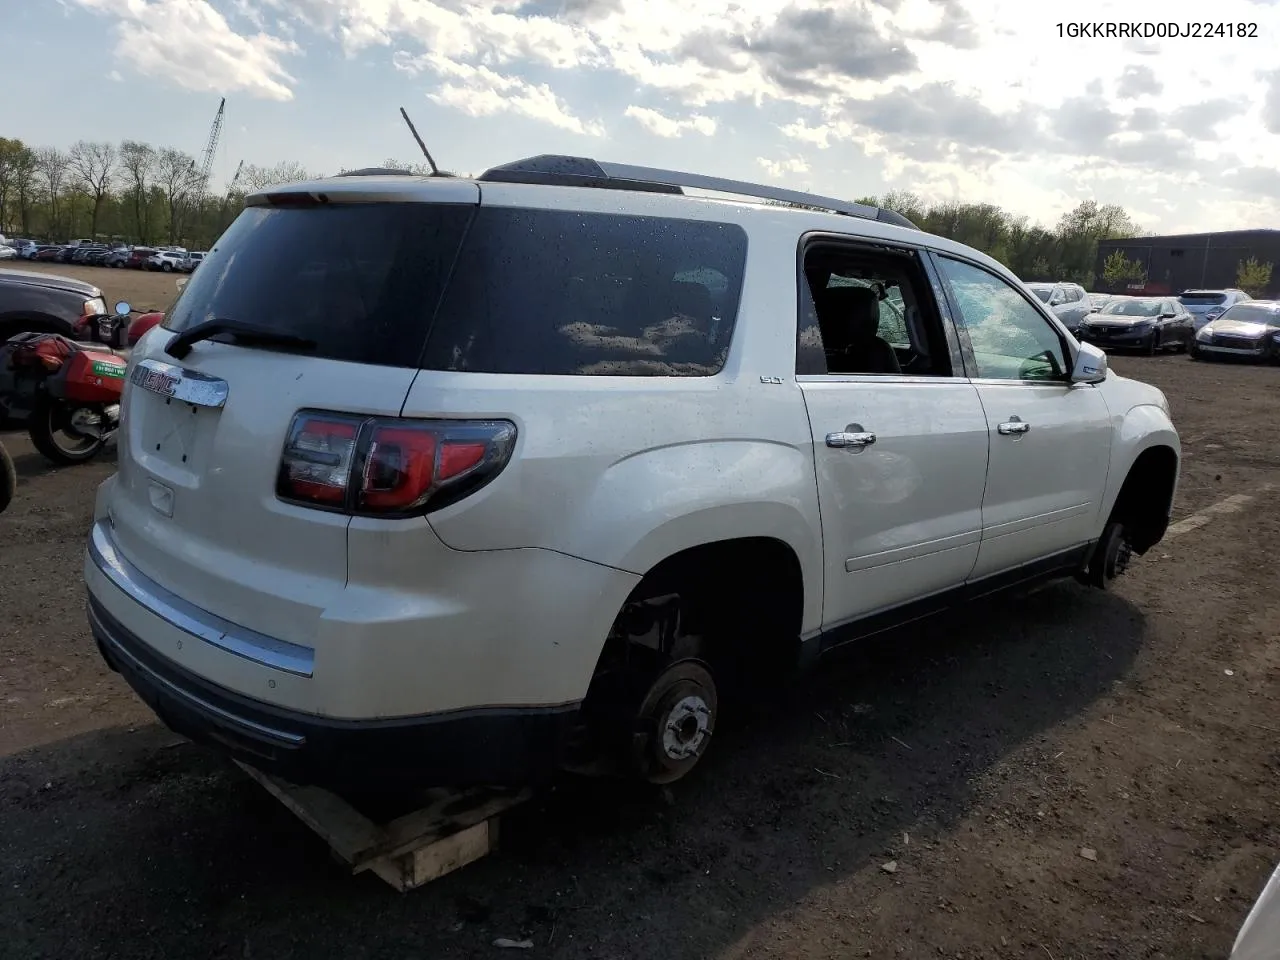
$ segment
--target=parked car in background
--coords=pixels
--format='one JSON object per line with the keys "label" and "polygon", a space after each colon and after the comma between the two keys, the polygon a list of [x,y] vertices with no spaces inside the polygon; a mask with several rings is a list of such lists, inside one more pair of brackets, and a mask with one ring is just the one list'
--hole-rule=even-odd
{"label": "parked car in background", "polygon": [[124,268],[135,269],[146,269],[148,259],[157,252],[155,248],[143,246],[135,246],[130,250],[127,258],[122,265]]}
{"label": "parked car in background", "polygon": [[24,259],[31,259],[39,246],[33,240],[22,238],[10,238],[9,243],[15,250],[19,258]]}
{"label": "parked car in background", "polygon": [[1193,316],[1175,298],[1133,297],[1114,297],[1102,309],[1087,316],[1077,331],[1078,339],[1104,348],[1137,349],[1149,354],[1171,348],[1178,351],[1188,350],[1194,335]]}
{"label": "parked car in background", "polygon": [[1086,296],[1088,297],[1090,305],[1093,311],[1099,310],[1115,297],[1111,294],[1094,292],[1087,292]]}
{"label": "parked car in background", "polygon": [[109,248],[103,246],[90,248],[85,254],[82,260],[83,264],[101,266],[105,264],[106,259],[111,252]]}
{"label": "parked car in background", "polygon": [[1227,309],[1236,303],[1247,302],[1253,298],[1244,291],[1236,288],[1185,290],[1177,298],[1195,316],[1195,326],[1197,330],[1224,313]]}
{"label": "parked car in background", "polygon": [[1195,335],[1190,352],[1193,359],[1235,358],[1262,361],[1280,361],[1280,302],[1274,301],[1250,300],[1236,303],[1219,316],[1203,325]]}
{"label": "parked car in background", "polygon": [[181,252],[170,250],[158,250],[146,259],[146,268],[150,270],[157,270],[165,272],[173,272],[177,270],[181,270],[186,256],[185,251]]}
{"label": "parked car in background", "polygon": [[206,255],[206,251],[194,251],[188,253],[182,263],[181,269],[188,273],[193,272],[201,263]]}
{"label": "parked car in background", "polygon": [[1081,321],[1091,311],[1092,307],[1084,289],[1078,284],[1063,282],[1059,283],[1027,283],[1028,288],[1059,317],[1070,332],[1075,333]]}
{"label": "parked car in background", "polygon": [[43,246],[37,252],[32,259],[38,262],[44,262],[57,261],[64,248],[57,245]]}
{"label": "parked car in background", "polygon": [[18,258],[18,251],[7,243],[0,243],[0,260],[12,260]]}
{"label": "parked car in background", "polygon": [[109,250],[102,265],[113,268],[122,268],[129,258],[132,248],[125,245],[119,245]]}

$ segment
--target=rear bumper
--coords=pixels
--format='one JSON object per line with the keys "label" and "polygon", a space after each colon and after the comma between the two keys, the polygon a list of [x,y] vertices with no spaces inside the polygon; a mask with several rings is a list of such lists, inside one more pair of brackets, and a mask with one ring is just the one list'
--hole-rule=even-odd
{"label": "rear bumper", "polygon": [[222,688],[160,656],[89,595],[88,620],[102,656],[172,730],[297,783],[336,786],[449,786],[530,784],[546,780],[562,762],[577,715],[577,705],[542,708],[487,708],[416,717],[361,721],[335,720],[290,711]]}

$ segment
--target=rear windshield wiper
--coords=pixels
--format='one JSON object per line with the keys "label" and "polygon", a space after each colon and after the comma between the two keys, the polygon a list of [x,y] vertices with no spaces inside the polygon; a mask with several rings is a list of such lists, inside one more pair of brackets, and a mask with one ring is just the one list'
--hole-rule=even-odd
{"label": "rear windshield wiper", "polygon": [[247,345],[255,344],[284,346],[304,350],[314,350],[318,344],[313,340],[260,325],[227,318],[214,318],[199,323],[180,333],[166,346],[165,351],[176,359],[184,358],[195,343],[220,335],[229,335],[235,342]]}

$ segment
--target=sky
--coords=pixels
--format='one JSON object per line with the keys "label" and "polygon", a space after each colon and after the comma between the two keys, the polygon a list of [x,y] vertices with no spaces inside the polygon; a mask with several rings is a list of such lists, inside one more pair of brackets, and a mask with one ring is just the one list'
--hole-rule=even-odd
{"label": "sky", "polygon": [[[397,111],[405,106],[441,167],[468,173],[539,153],[561,153],[771,183],[849,199],[906,189],[929,201],[990,202],[1048,226],[1083,199],[1121,203],[1144,229],[1159,233],[1280,226],[1280,0],[1076,0],[1071,5],[1012,0],[345,0],[0,0],[0,56],[10,80],[0,101],[0,134],[35,145],[68,146],[77,139],[141,140],[201,153],[220,97],[226,97],[226,121],[212,171],[224,183],[242,160],[264,166],[291,159],[318,173],[421,157]],[[1256,36],[1147,39],[1066,36],[1069,23],[1256,24]]]}

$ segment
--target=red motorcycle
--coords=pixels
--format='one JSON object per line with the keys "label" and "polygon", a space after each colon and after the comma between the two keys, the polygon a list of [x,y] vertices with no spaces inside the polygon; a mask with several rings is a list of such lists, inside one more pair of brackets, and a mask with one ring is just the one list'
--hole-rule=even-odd
{"label": "red motorcycle", "polygon": [[127,360],[105,347],[80,343],[54,333],[22,333],[0,345],[0,421],[7,417],[26,421],[29,435],[35,448],[53,463],[68,465],[86,462],[99,454],[117,431]]}

